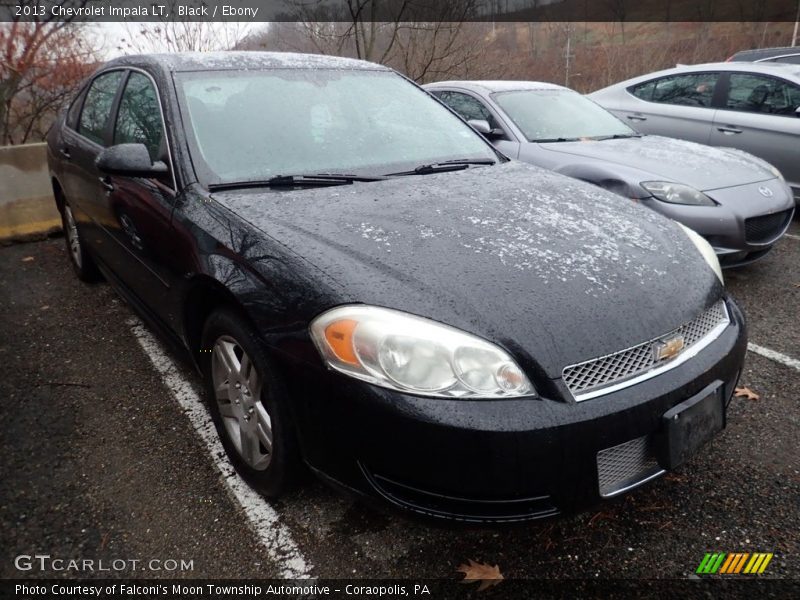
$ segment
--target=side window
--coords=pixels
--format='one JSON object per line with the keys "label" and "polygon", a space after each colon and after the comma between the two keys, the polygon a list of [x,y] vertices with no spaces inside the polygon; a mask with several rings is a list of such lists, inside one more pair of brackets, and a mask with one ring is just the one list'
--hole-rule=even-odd
{"label": "side window", "polygon": [[643,89],[641,94],[649,94],[649,97],[639,96],[643,99],[659,103],[696,107],[710,107],[714,91],[718,77],[718,73],[692,73],[694,74],[676,75],[662,78],[650,83],[654,84],[652,90]]}
{"label": "side window", "polygon": [[157,94],[152,82],[146,75],[136,72],[132,72],[128,79],[120,101],[113,137],[113,144],[130,143],[142,143],[148,148],[152,161],[159,160],[164,131]]}
{"label": "side window", "polygon": [[109,120],[114,98],[122,76],[122,71],[113,71],[96,78],[92,83],[86,95],[80,117],[78,132],[84,136],[100,144],[104,144],[104,134]]}
{"label": "side window", "polygon": [[66,120],[66,125],[72,129],[76,129],[79,115],[86,91],[84,87],[73,101],[68,110]]}
{"label": "side window", "polygon": [[491,128],[497,128],[499,125],[490,112],[480,101],[470,95],[458,92],[448,91],[438,91],[434,93],[438,98],[466,120],[486,120]]}
{"label": "side window", "polygon": [[731,73],[730,78],[730,84],[726,107],[733,110],[778,115],[795,116],[795,112],[800,104],[800,87],[785,81],[766,76],[743,73]]}
{"label": "side window", "polygon": [[643,100],[652,101],[654,91],[656,86],[657,80],[652,80],[629,88],[628,91],[635,96]]}

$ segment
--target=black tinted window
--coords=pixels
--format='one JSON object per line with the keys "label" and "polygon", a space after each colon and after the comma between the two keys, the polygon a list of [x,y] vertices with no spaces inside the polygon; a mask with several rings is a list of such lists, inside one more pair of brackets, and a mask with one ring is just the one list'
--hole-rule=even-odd
{"label": "black tinted window", "polygon": [[86,96],[81,115],[78,131],[86,137],[100,144],[104,143],[104,133],[108,123],[114,98],[122,75],[122,71],[114,71],[100,76],[94,80]]}
{"label": "black tinted window", "polygon": [[434,93],[438,98],[466,120],[486,120],[493,129],[499,126],[490,112],[483,103],[468,94],[450,91],[438,91]]}
{"label": "black tinted window", "polygon": [[628,90],[635,96],[643,100],[650,101],[653,99],[653,93],[655,89],[657,81],[650,81],[645,83],[637,85]]}
{"label": "black tinted window", "polygon": [[712,73],[693,74],[677,75],[663,78],[643,84],[633,89],[633,94],[642,99],[659,103],[698,107],[710,107],[715,86],[718,78],[718,74]]}
{"label": "black tinted window", "polygon": [[796,64],[800,64],[800,54],[795,54],[791,55],[783,56],[771,59],[771,61],[783,63]]}
{"label": "black tinted window", "polygon": [[141,143],[148,147],[152,161],[160,159],[161,145],[164,131],[156,91],[151,80],[145,75],[134,71],[128,79],[120,103],[114,130],[114,144],[129,143]]}
{"label": "black tinted window", "polygon": [[79,94],[73,101],[68,110],[66,119],[66,123],[71,129],[76,129],[79,115],[85,94],[85,88]]}
{"label": "black tinted window", "polygon": [[730,85],[726,107],[730,109],[741,111],[780,115],[795,116],[795,112],[800,104],[800,87],[785,81],[766,76],[742,73],[733,73],[730,77]]}

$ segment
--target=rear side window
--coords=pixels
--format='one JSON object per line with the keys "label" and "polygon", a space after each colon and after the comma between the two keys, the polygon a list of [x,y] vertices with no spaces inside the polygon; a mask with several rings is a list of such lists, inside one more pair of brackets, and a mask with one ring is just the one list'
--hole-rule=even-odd
{"label": "rear side window", "polygon": [[108,124],[113,103],[122,75],[122,71],[113,71],[95,78],[87,92],[80,118],[78,133],[99,144],[104,144],[104,135]]}
{"label": "rear side window", "polygon": [[676,75],[646,82],[630,88],[630,92],[635,96],[643,100],[659,103],[697,107],[710,107],[718,77],[717,73],[695,73],[691,74]]}
{"label": "rear side window", "polygon": [[142,143],[147,147],[152,161],[160,160],[161,148],[164,131],[157,94],[152,82],[146,75],[136,72],[131,72],[121,98],[114,130],[113,144],[128,143]]}
{"label": "rear side window", "polygon": [[795,54],[791,55],[783,56],[770,59],[771,62],[775,62],[793,64],[800,64],[800,54]]}
{"label": "rear side window", "polygon": [[794,117],[796,111],[800,105],[800,87],[785,81],[771,77],[744,73],[732,73],[730,77],[730,84],[726,108],[739,111],[789,116]]}

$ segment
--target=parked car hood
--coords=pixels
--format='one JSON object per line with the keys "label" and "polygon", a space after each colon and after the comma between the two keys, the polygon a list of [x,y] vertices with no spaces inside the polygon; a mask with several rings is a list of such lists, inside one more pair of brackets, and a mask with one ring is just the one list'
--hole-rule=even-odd
{"label": "parked car hood", "polygon": [[568,364],[620,350],[667,333],[689,320],[722,295],[722,285],[678,225],[650,210],[591,185],[513,160],[505,164],[431,175],[397,177],[386,181],[313,189],[214,192],[213,199],[320,269],[320,282],[335,281],[339,286],[336,303],[358,302],[396,308],[455,326],[503,345],[520,357],[523,364],[555,379]]}
{"label": "parked car hood", "polygon": [[541,149],[600,160],[640,169],[644,172],[643,176],[651,175],[654,180],[660,179],[687,184],[703,191],[748,184],[776,177],[764,162],[743,152],[708,146],[687,141],[652,135],[644,135],[643,137],[540,144]]}

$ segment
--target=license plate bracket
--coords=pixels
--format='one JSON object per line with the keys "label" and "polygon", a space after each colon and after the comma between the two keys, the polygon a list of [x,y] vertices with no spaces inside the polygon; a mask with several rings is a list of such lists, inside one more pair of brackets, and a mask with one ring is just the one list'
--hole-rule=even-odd
{"label": "license plate bracket", "polygon": [[716,381],[694,396],[680,403],[662,415],[662,430],[657,448],[658,461],[663,468],[674,469],[685,462],[720,431],[725,427],[725,414],[722,390],[722,382]]}

